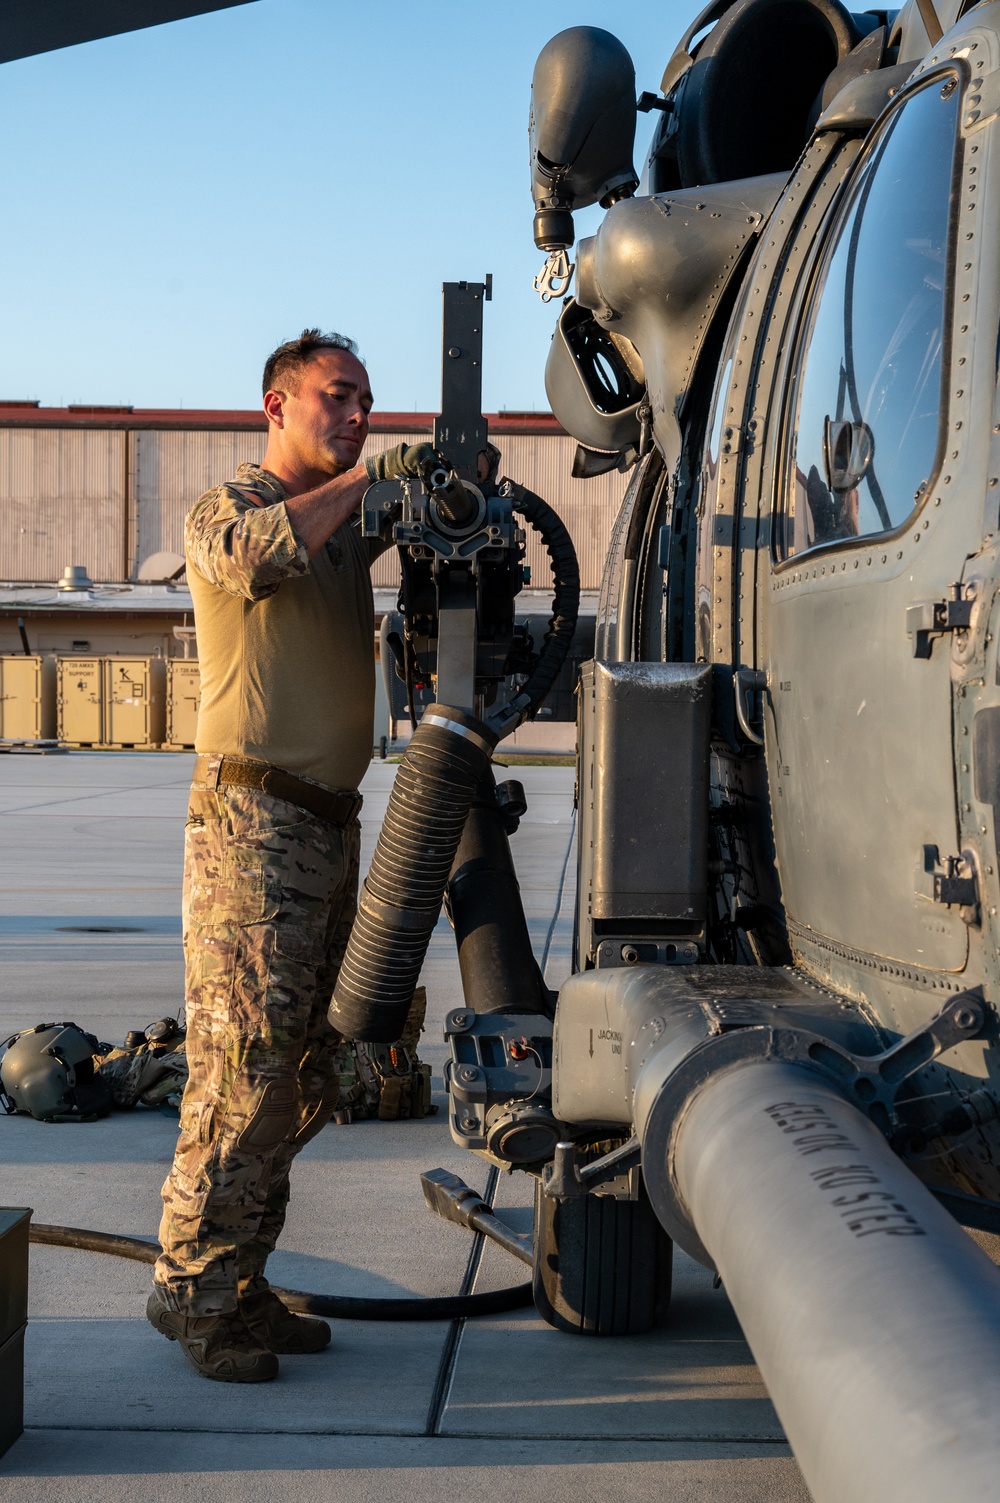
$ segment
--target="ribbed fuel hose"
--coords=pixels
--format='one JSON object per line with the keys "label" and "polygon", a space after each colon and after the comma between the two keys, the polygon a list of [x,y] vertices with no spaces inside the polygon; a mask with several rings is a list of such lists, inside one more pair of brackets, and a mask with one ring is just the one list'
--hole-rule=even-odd
{"label": "ribbed fuel hose", "polygon": [[466,710],[434,704],[426,709],[398,769],[368,875],[362,885],[356,917],[329,1010],[329,1022],[346,1037],[369,1042],[393,1042],[401,1036],[431,936],[439,916],[445,888],[478,782],[490,765],[497,738],[494,732]]}
{"label": "ribbed fuel hose", "polygon": [[[532,1286],[529,1282],[495,1291],[460,1296],[383,1298],[367,1298],[316,1294],[271,1286],[274,1292],[291,1311],[334,1319],[381,1321],[445,1320],[496,1314],[532,1305]],[[155,1240],[77,1228],[31,1222],[28,1240],[37,1244],[67,1247],[121,1257],[149,1264],[156,1263],[161,1248]]]}

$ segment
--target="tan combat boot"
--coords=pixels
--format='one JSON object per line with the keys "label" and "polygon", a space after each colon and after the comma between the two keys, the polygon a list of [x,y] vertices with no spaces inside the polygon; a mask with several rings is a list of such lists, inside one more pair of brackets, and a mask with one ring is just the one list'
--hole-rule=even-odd
{"label": "tan combat boot", "polygon": [[178,1341],[188,1361],[203,1377],[224,1382],[261,1382],[277,1378],[279,1370],[277,1358],[248,1328],[241,1314],[237,1313],[203,1316],[188,1316],[172,1310],[159,1290],[155,1288],[147,1303],[147,1320],[168,1339]]}
{"label": "tan combat boot", "polygon": [[288,1309],[274,1292],[266,1285],[241,1290],[239,1300],[240,1315],[254,1338],[272,1352],[287,1355],[311,1354],[320,1351],[328,1345],[331,1339],[330,1327],[325,1320],[297,1315]]}

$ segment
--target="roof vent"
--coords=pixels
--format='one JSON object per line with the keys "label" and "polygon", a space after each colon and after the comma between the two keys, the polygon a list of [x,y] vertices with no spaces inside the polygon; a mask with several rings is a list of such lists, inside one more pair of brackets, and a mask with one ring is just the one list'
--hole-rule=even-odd
{"label": "roof vent", "polygon": [[92,582],[88,574],[86,566],[78,565],[66,565],[62,576],[55,588],[66,591],[89,591],[92,587]]}
{"label": "roof vent", "polygon": [[132,405],[84,403],[80,404],[68,404],[66,410],[75,413],[92,413],[96,414],[105,413],[131,413],[135,410]]}

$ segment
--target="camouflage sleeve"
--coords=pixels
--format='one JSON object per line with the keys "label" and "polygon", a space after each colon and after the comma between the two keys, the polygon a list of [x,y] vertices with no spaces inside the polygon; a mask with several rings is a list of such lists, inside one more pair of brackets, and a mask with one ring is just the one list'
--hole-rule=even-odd
{"label": "camouflage sleeve", "polygon": [[229,593],[257,601],[274,593],[284,579],[309,573],[308,551],[295,535],[284,501],[258,507],[235,486],[225,485],[205,493],[188,514],[185,525],[186,560],[208,581]]}

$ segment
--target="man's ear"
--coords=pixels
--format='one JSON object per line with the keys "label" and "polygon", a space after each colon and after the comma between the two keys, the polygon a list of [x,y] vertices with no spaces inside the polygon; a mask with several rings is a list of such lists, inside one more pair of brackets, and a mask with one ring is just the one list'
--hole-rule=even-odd
{"label": "man's ear", "polygon": [[266,393],[263,400],[264,411],[269,421],[279,428],[283,428],[283,407],[286,393],[272,390]]}

